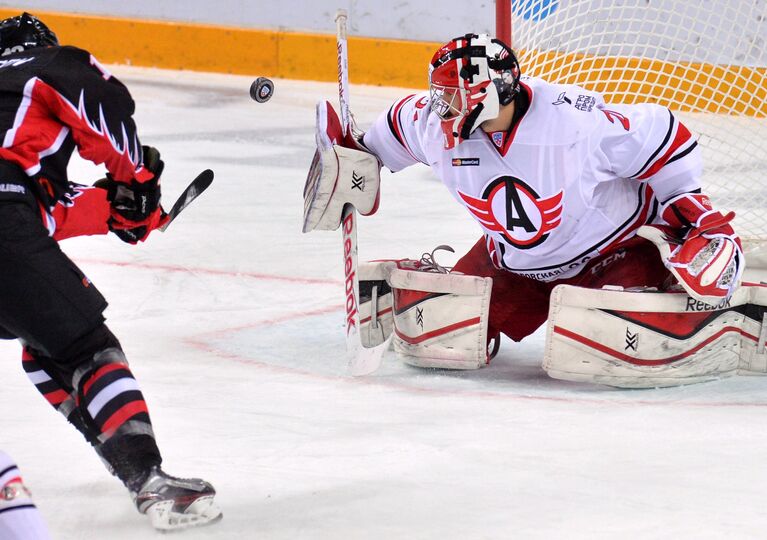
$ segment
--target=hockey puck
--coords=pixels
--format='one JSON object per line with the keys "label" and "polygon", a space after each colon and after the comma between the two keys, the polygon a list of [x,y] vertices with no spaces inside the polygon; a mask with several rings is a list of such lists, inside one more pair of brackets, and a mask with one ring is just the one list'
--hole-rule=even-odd
{"label": "hockey puck", "polygon": [[250,89],[250,95],[252,99],[260,103],[263,103],[267,101],[272,97],[274,90],[274,84],[270,79],[263,77],[259,77],[252,82]]}

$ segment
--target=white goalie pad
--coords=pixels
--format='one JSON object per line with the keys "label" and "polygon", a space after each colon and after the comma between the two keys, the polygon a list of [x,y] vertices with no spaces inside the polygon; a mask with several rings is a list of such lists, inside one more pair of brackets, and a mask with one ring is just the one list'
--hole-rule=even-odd
{"label": "white goalie pad", "polygon": [[565,285],[558,286],[552,291],[543,367],[551,377],[565,380],[596,383],[625,388],[643,388],[673,386],[707,381],[739,374],[763,374],[767,372],[765,314],[767,303],[767,289],[763,285],[743,284],[729,300],[713,306],[682,293],[588,289]]}
{"label": "white goalie pad", "polygon": [[340,123],[334,110],[327,101],[317,103],[317,125],[316,138],[317,148],[307,178],[304,189],[304,216],[303,229],[304,233],[314,230],[335,230],[339,228],[344,205],[351,204],[361,215],[370,215],[377,210],[380,182],[380,163],[374,155],[361,149],[351,148],[337,144],[342,138]]}
{"label": "white goalie pad", "polygon": [[393,268],[388,279],[393,293],[394,327],[394,350],[405,363],[419,367],[451,369],[476,369],[488,364],[487,341],[487,331],[492,279],[458,274],[430,272]]}

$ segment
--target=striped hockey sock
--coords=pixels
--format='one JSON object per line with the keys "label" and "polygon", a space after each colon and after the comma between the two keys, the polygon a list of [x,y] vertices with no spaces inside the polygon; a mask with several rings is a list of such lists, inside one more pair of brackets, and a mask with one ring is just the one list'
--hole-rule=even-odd
{"label": "striped hockey sock", "polygon": [[161,457],[155,441],[146,402],[122,352],[119,348],[108,348],[96,354],[93,361],[78,368],[73,375],[73,386],[76,390],[76,406],[89,429],[96,435],[99,453],[111,466],[115,474],[127,485],[144,476],[151,467],[161,463]]}
{"label": "striped hockey sock", "polygon": [[94,433],[85,423],[76,404],[76,394],[60,380],[54,378],[50,373],[55,373],[54,363],[51,359],[42,356],[28,347],[24,347],[22,354],[22,366],[29,379],[46,400],[83,434],[87,441],[99,451],[98,433]]}

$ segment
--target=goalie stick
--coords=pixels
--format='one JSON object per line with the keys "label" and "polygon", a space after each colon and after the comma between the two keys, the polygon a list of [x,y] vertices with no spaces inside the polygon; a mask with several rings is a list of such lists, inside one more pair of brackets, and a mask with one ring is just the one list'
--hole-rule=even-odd
{"label": "goalie stick", "polygon": [[173,205],[168,213],[168,220],[160,229],[163,233],[182,211],[210,186],[214,178],[214,174],[212,170],[206,169],[199,174],[187,187],[182,193]]}
{"label": "goalie stick", "polygon": [[[345,279],[346,333],[347,353],[349,357],[349,370],[352,375],[359,376],[372,373],[380,367],[383,355],[391,342],[391,335],[380,345],[369,348],[363,346],[360,336],[358,254],[356,209],[348,203],[342,211],[342,233]],[[353,131],[353,121],[349,105],[348,54],[346,32],[347,13],[342,9],[336,13],[339,99],[341,121],[344,136]]]}

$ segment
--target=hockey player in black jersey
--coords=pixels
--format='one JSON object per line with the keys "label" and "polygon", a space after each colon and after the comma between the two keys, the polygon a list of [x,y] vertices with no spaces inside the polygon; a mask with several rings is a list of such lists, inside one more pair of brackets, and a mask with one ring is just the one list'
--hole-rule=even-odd
{"label": "hockey player in black jersey", "polygon": [[[54,33],[35,17],[27,13],[0,22],[0,280],[0,338],[20,340],[23,346],[23,367],[42,395],[84,435],[115,475],[127,486],[140,512],[148,514],[155,528],[171,529],[208,523],[220,519],[221,513],[213,500],[215,492],[210,484],[198,479],[179,479],[164,474],[145,401],[117,339],[104,324],[103,312],[108,302],[59,247],[57,241],[72,236],[114,233],[129,244],[141,241],[168,219],[160,203],[160,179],[164,164],[155,148],[141,146],[132,117],[135,105],[126,87],[108,72],[89,52],[71,46],[60,46]],[[67,179],[67,165],[74,150],[86,159],[105,166],[109,174],[95,187],[78,186]]]}

